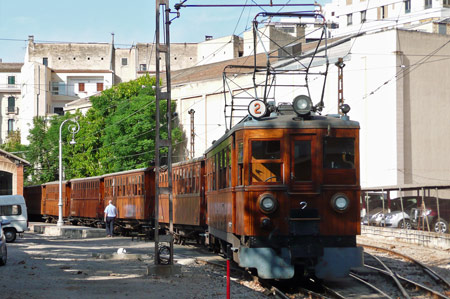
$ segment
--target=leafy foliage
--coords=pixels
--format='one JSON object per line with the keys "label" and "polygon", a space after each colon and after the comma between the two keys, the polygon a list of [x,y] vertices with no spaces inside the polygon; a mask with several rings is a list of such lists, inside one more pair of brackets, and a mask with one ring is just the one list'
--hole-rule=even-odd
{"label": "leafy foliage", "polygon": [[[155,92],[152,87],[155,83],[155,79],[147,75],[130,82],[121,83],[103,92],[99,95],[91,97],[92,106],[85,116],[78,112],[74,115],[55,116],[48,123],[41,118],[35,118],[29,138],[30,144],[25,158],[36,168],[30,174],[32,178],[30,183],[41,183],[58,179],[59,155],[58,149],[60,124],[65,120],[76,118],[80,126],[80,131],[75,135],[76,145],[70,145],[69,141],[73,138],[71,133],[67,128],[74,123],[69,121],[62,127],[63,153],[63,162],[66,178],[95,176],[114,172],[146,167],[152,165],[155,155],[155,145],[156,105]],[[178,143],[184,138],[181,129],[173,124],[172,137],[173,145]],[[167,124],[167,106],[164,101],[160,106],[160,116],[161,124]],[[167,138],[166,126],[161,126],[161,138]],[[172,111],[176,110],[173,103]]]}

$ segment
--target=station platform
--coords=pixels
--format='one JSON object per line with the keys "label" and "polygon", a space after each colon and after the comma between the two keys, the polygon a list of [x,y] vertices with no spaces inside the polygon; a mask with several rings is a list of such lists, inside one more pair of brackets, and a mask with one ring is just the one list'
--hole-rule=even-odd
{"label": "station platform", "polygon": [[86,238],[96,238],[105,237],[106,233],[105,229],[79,226],[66,225],[60,226],[55,225],[57,224],[46,223],[30,222],[29,227],[30,231],[47,236],[55,236],[67,238],[75,238],[79,239]]}

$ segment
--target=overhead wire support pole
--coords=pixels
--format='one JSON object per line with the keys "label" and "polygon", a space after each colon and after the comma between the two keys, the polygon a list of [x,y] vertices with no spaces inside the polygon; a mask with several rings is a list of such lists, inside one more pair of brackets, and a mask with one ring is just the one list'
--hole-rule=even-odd
{"label": "overhead wire support pole", "polygon": [[[155,65],[156,69],[156,125],[155,156],[155,217],[155,265],[163,264],[160,254],[160,242],[170,243],[170,251],[165,264],[173,265],[173,206],[172,183],[172,126],[171,95],[170,58],[170,15],[169,0],[156,0],[156,55],[156,61]],[[169,230],[170,234],[167,236],[159,236],[159,198],[160,194],[167,194],[169,198]],[[159,187],[160,159],[160,152],[162,148],[167,148],[167,187]],[[161,139],[160,133],[161,125],[160,103],[165,100],[167,104],[166,118],[168,139]],[[160,62],[161,54],[165,55],[166,92],[163,92],[160,84],[161,74],[161,67]],[[161,10],[163,10],[164,31],[162,33],[160,29],[161,22],[160,18],[161,14]],[[161,44],[161,32],[165,38]]]}

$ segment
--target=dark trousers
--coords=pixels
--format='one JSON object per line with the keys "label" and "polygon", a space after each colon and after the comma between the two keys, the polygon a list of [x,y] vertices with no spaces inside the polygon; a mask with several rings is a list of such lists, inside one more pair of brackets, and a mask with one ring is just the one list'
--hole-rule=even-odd
{"label": "dark trousers", "polygon": [[107,235],[111,235],[112,237],[114,229],[114,225],[115,217],[106,217],[106,233]]}

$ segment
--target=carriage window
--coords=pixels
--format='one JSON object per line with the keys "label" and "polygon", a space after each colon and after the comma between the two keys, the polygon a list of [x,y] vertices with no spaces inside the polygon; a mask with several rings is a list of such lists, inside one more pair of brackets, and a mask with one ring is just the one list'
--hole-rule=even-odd
{"label": "carriage window", "polygon": [[239,143],[238,146],[238,172],[237,185],[243,185],[244,170],[243,165],[243,143]]}
{"label": "carriage window", "polygon": [[324,168],[333,169],[355,169],[354,161],[355,157],[354,154],[355,140],[352,138],[324,138]]}
{"label": "carriage window", "polygon": [[[281,182],[282,178],[282,162],[280,161],[281,155],[281,145],[279,140],[272,140],[268,141],[252,141],[252,154],[251,175],[251,179],[252,183],[259,183],[257,182],[270,183]],[[267,160],[260,162],[257,160]],[[273,161],[266,161],[271,160]]]}
{"label": "carriage window", "polygon": [[294,162],[293,169],[294,167],[293,178],[296,181],[312,181],[312,171],[311,148],[311,140],[296,140],[294,143]]}
{"label": "carriage window", "polygon": [[281,154],[280,153],[280,143],[279,139],[274,141],[252,141],[252,158],[255,159],[264,159],[262,160],[271,159],[280,159]]}

